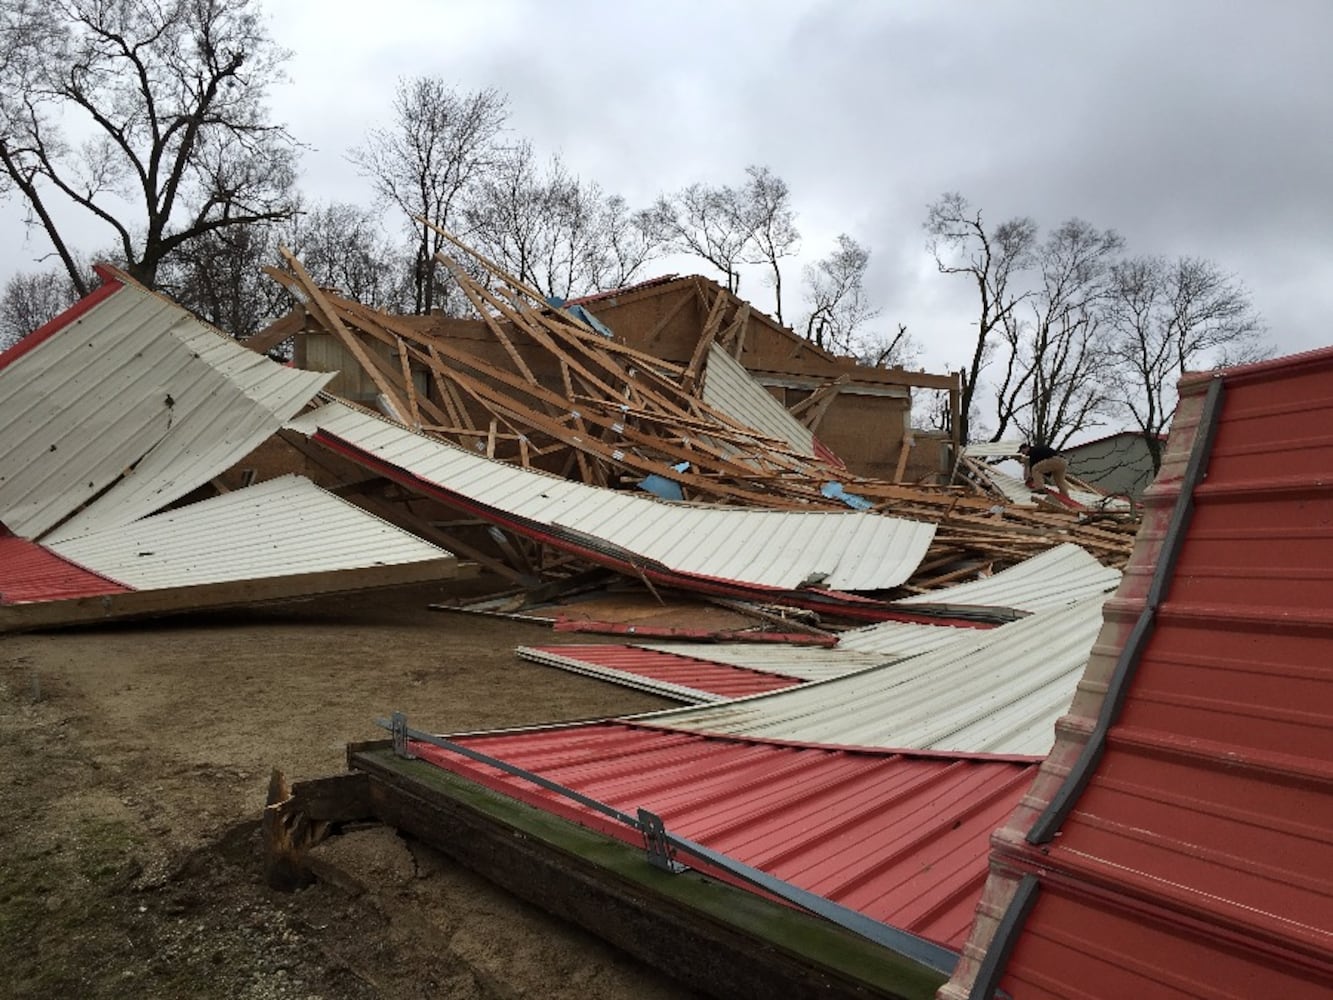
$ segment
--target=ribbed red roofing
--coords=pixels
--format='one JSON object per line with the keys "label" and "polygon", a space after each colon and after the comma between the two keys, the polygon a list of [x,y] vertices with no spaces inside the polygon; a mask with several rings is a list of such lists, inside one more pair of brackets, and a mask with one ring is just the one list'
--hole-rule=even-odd
{"label": "ribbed red roofing", "polygon": [[536,652],[562,659],[580,661],[598,668],[617,671],[679,686],[729,699],[787,689],[802,684],[801,680],[693,658],[687,656],[630,646],[610,645],[562,645],[543,647],[533,647]]}
{"label": "ribbed red roofing", "polygon": [[[1032,779],[1036,763],[934,754],[831,750],[668,732],[631,724],[610,722],[456,738],[461,744],[536,773],[628,813],[644,807],[662,817],[668,830],[874,918],[956,949],[965,937],[986,873],[989,833],[1008,815]],[[639,845],[640,835],[613,820],[523,780],[427,744],[412,743],[413,752],[437,765],[581,824]]]}
{"label": "ribbed red roofing", "polygon": [[[1166,516],[1178,501],[1180,464],[1193,444],[1205,379],[1183,383],[1181,412],[1169,446],[1177,468],[1148,492],[1153,507],[1135,549],[1136,580],[1127,580],[1060,738],[1028,801],[997,836],[996,867],[969,946],[972,961],[1007,941],[1012,947],[998,984],[1017,997],[1333,997],[1333,492],[1333,351],[1224,372],[1216,436],[1172,577],[1118,714],[1112,716],[1103,754],[1051,840],[1033,829],[1043,802],[1052,798],[1103,705],[1097,696],[1124,641],[1129,621],[1145,607],[1143,579],[1159,558]],[[1015,933],[991,937],[999,911],[1035,884],[1035,902]],[[967,997],[974,968],[961,969],[940,997]],[[1015,888],[1024,873],[1038,882]]]}
{"label": "ribbed red roofing", "polygon": [[67,560],[40,545],[10,534],[0,527],[0,603],[4,605],[76,598],[128,592],[132,589]]}

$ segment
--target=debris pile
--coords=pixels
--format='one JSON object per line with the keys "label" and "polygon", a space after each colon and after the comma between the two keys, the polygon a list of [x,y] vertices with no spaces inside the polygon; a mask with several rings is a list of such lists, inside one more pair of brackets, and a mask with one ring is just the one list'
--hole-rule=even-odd
{"label": "debris pile", "polygon": [[[465,337],[449,335],[413,319],[376,311],[316,285],[295,257],[286,253],[288,270],[270,269],[304,309],[306,335],[322,335],[340,344],[339,362],[354,365],[373,386],[378,410],[419,435],[455,445],[476,456],[566,478],[612,494],[636,488],[677,503],[790,511],[861,511],[935,526],[933,541],[899,593],[916,593],[999,570],[1067,541],[1078,544],[1109,566],[1124,565],[1136,525],[1132,510],[1106,507],[1093,493],[1066,509],[1006,490],[1001,473],[961,456],[959,484],[903,484],[855,476],[735,360],[748,306],[722,326],[724,295],[715,298],[688,364],[675,364],[630,347],[583,309],[554,304],[445,232],[459,257],[440,256],[481,316]],[[525,583],[579,571],[566,558],[553,563],[535,550],[516,555],[512,544],[490,556],[524,575]],[[488,547],[456,534],[451,538],[473,553]],[[403,493],[386,493],[381,501],[403,503]]]}

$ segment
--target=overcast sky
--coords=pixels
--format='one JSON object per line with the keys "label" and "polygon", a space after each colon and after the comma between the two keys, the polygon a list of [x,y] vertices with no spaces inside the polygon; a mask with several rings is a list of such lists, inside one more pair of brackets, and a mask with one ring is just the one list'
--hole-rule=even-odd
{"label": "overcast sky", "polygon": [[[371,192],[344,157],[371,126],[388,124],[394,84],[402,76],[435,75],[465,91],[494,86],[510,95],[512,130],[636,207],[692,181],[739,184],[747,164],[765,164],[789,184],[803,237],[802,256],[785,269],[789,287],[799,286],[800,263],[825,255],[844,231],[872,248],[869,287],[886,330],[904,322],[923,347],[919,362],[931,371],[960,366],[966,358],[974,294],[963,278],[939,275],[926,252],[922,224],[927,204],[946,191],[960,191],[992,221],[1030,214],[1046,229],[1074,215],[1124,234],[1130,252],[1205,256],[1244,280],[1280,354],[1333,343],[1333,89],[1333,2],[1308,0],[1244,4],[1219,0],[1036,2],[913,0],[596,1],[592,0],[380,0],[361,2],[286,0],[268,4],[274,37],[293,50],[289,82],[272,91],[276,114],[310,149],[304,156],[303,188],[312,198],[371,203]],[[0,216],[0,281],[28,263],[39,243],[23,244],[11,205]],[[767,309],[772,295],[754,275],[740,291]]]}

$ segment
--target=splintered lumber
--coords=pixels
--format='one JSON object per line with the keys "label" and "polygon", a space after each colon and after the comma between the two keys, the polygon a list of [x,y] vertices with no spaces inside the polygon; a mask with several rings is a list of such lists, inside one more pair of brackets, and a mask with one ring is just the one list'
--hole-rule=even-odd
{"label": "splintered lumber", "polygon": [[[830,482],[866,502],[875,513],[938,524],[936,539],[908,589],[918,591],[951,582],[981,567],[997,570],[1065,542],[1078,543],[1107,565],[1122,566],[1128,559],[1137,517],[1108,520],[1089,512],[1013,504],[994,486],[984,464],[963,455],[955,462],[961,485],[926,486],[866,479],[743,424],[703,401],[700,391],[711,346],[738,352],[750,309],[743,303],[726,319],[731,296],[721,293],[703,304],[703,327],[688,365],[673,364],[609,338],[430,222],[459,256],[439,256],[482,321],[476,327],[478,346],[432,332],[427,325],[382,312],[317,286],[291,253],[283,251],[290,270],[267,269],[299,301],[307,330],[324,330],[341,343],[382,394],[385,408],[418,431],[498,460],[574,477],[592,486],[629,485],[655,475],[675,482],[687,502],[787,509],[846,511],[849,503],[822,492]],[[848,378],[844,374],[821,388],[791,411],[814,427]],[[483,563],[531,585],[530,569],[519,552],[508,552]],[[905,440],[894,480],[901,479],[910,446]]]}

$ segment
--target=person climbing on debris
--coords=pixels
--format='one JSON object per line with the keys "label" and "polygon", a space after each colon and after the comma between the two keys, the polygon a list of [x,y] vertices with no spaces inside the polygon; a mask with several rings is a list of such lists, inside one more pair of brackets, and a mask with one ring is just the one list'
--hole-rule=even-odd
{"label": "person climbing on debris", "polygon": [[1070,497],[1066,476],[1068,465],[1067,459],[1054,449],[1048,446],[1039,444],[1034,446],[1025,443],[1018,448],[1024,464],[1025,480],[1028,486],[1038,491],[1045,492],[1045,474],[1051,476],[1060,495],[1066,498]]}

